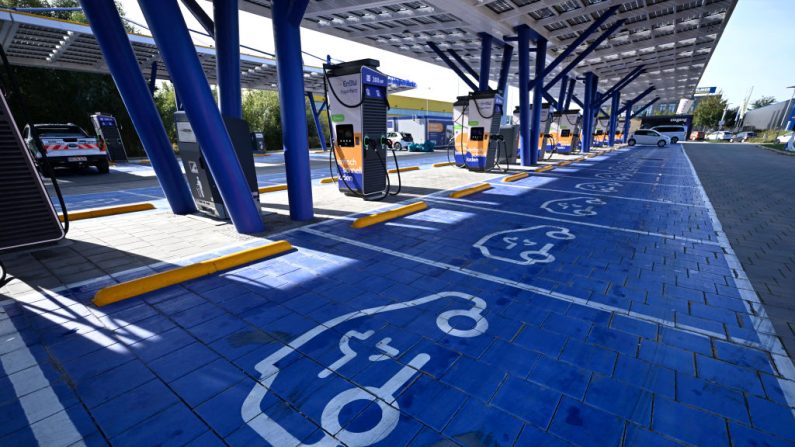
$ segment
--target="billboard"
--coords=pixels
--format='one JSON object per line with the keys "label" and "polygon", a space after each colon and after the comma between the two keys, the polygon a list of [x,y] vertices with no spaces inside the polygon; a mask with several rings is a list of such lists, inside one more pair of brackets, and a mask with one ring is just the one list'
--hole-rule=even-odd
{"label": "billboard", "polygon": [[694,96],[706,96],[711,95],[716,93],[717,89],[717,87],[712,86],[714,87],[697,87],[694,92]]}

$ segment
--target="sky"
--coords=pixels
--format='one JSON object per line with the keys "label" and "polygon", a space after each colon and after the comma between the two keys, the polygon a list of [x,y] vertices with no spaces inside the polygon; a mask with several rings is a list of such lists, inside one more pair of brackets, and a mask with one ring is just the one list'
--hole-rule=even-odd
{"label": "sky", "polygon": [[[795,0],[739,0],[732,16],[699,84],[704,87],[714,86],[721,90],[732,106],[740,105],[753,86],[752,100],[764,96],[773,96],[778,100],[787,100],[794,90],[785,88],[795,84],[795,60],[793,56],[792,39],[795,15]],[[470,89],[449,69],[336,37],[302,28],[302,47],[305,52],[324,58],[328,53],[335,59],[346,61],[367,58],[378,59],[381,63],[380,69],[387,74],[416,82],[418,87],[403,94],[410,96],[453,102],[456,96],[465,94]],[[274,49],[271,20],[263,17],[241,12],[240,20],[241,44],[273,53]],[[136,0],[120,0],[128,17],[140,23],[145,23]],[[183,14],[190,29],[201,30],[200,26],[183,7]],[[512,110],[517,98],[516,89],[512,87],[508,93],[507,110]],[[193,34],[196,43],[211,46],[212,39]],[[305,54],[304,63],[319,66],[321,61]],[[212,8],[210,1],[198,1],[211,17]]]}

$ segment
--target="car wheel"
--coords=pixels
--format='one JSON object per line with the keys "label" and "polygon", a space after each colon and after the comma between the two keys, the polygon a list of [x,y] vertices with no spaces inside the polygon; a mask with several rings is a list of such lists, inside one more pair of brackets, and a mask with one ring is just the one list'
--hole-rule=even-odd
{"label": "car wheel", "polygon": [[393,142],[392,148],[393,150],[400,151],[402,148],[401,144],[397,142],[395,142],[394,144]]}
{"label": "car wheel", "polygon": [[108,174],[109,172],[109,163],[106,159],[101,161],[97,162],[96,166],[98,170],[99,174]]}
{"label": "car wheel", "polygon": [[629,147],[630,146],[635,146],[636,144],[636,140],[631,138],[632,139],[629,139],[627,143]]}
{"label": "car wheel", "polygon": [[657,146],[661,148],[666,146],[666,141],[664,140],[660,140],[657,142]]}
{"label": "car wheel", "polygon": [[672,137],[671,139],[671,143],[674,144],[675,144],[679,141],[678,137]]}

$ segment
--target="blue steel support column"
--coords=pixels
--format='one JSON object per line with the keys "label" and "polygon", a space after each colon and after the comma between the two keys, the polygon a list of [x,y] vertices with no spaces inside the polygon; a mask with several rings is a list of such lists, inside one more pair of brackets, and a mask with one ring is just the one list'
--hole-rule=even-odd
{"label": "blue steel support column", "polygon": [[480,33],[481,45],[480,69],[479,80],[479,91],[487,91],[489,88],[490,68],[491,60],[491,54],[493,38],[491,35],[484,33]]}
{"label": "blue steel support column", "polygon": [[568,86],[568,90],[566,94],[566,98],[562,107],[563,111],[569,110],[571,102],[574,96],[574,90],[577,80],[576,78],[571,78]]}
{"label": "blue steel support column", "polygon": [[[500,74],[499,76],[497,90],[503,97],[505,100],[507,81],[508,77],[513,53],[513,47],[507,44],[503,46],[503,52],[502,56]],[[506,109],[506,115],[507,113],[507,107]]]}
{"label": "blue steel support column", "polygon": [[516,28],[517,33],[518,59],[518,74],[519,78],[518,83],[520,119],[519,123],[520,139],[520,158],[522,166],[528,166],[532,165],[530,147],[530,137],[529,88],[529,42],[531,31],[526,25],[522,25]]}
{"label": "blue steel support column", "polygon": [[139,4],[174,84],[175,89],[179,94],[205,160],[212,174],[223,200],[224,204],[237,231],[241,233],[256,233],[264,231],[264,226],[257,206],[252,199],[251,191],[220,113],[218,109],[189,35],[187,27],[175,0],[139,0]]}
{"label": "blue steel support column", "polygon": [[591,72],[586,73],[584,82],[585,86],[583,109],[582,141],[581,143],[583,152],[589,152],[591,143],[592,131],[593,114],[595,99],[595,90],[594,85],[597,84],[597,77]]}
{"label": "blue steel support column", "polygon": [[307,96],[310,107],[315,125],[317,130],[319,141],[321,145],[321,149],[325,151],[327,146],[326,147],[325,135],[324,135],[319,116],[319,111],[315,103],[313,94],[310,92],[306,92],[306,96]]}
{"label": "blue steel support column", "polygon": [[542,107],[542,101],[544,90],[544,69],[546,61],[546,54],[547,42],[545,38],[537,35],[536,40],[535,68],[534,73],[535,76],[533,84],[533,104],[530,133],[530,139],[531,165],[536,165],[538,161],[540,132]]}
{"label": "blue steel support column", "polygon": [[146,82],[142,74],[114,2],[103,0],[81,0],[81,3],[123,101],[172,210],[176,214],[187,214],[195,211],[195,205],[174,153]]}
{"label": "blue steel support column", "polygon": [[214,34],[216,50],[216,69],[220,109],[223,116],[238,118],[242,118],[242,112],[240,60],[239,20],[238,11],[238,0],[213,0],[214,14]]}
{"label": "blue steel support column", "polygon": [[612,93],[611,101],[611,105],[609,126],[609,130],[608,143],[610,147],[614,146],[615,142],[615,134],[617,129],[619,109],[620,105],[620,91],[616,91]]}
{"label": "blue steel support column", "polygon": [[301,53],[300,26],[302,18],[308,4],[308,0],[272,0],[272,20],[277,62],[277,69],[284,151],[291,219],[301,221],[308,221],[314,218],[308,146],[308,133],[305,109],[302,54]]}
{"label": "blue steel support column", "polygon": [[561,79],[561,83],[559,97],[557,101],[557,109],[558,111],[562,110],[564,104],[566,100],[566,94],[568,87],[569,79],[566,75]]}
{"label": "blue steel support column", "polygon": [[631,116],[633,104],[632,102],[628,102],[626,106],[625,117],[622,133],[622,144],[627,142],[630,125]]}

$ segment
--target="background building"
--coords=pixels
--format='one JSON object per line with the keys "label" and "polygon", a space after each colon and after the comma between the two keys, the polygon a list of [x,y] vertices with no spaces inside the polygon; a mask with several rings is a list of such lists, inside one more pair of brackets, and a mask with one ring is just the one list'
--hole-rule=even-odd
{"label": "background building", "polygon": [[[742,123],[742,128],[749,130],[753,129],[758,130],[775,129],[781,127],[784,120],[785,122],[784,126],[788,129],[792,129],[795,117],[790,104],[789,99],[760,108],[748,111],[744,117]],[[789,110],[789,117],[785,116]]]}

